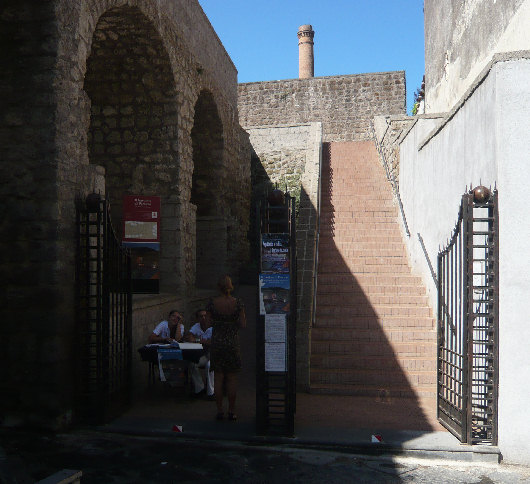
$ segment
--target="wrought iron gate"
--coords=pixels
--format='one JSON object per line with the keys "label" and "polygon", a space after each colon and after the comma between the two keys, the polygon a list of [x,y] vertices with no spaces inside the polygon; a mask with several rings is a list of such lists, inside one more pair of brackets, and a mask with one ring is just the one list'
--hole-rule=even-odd
{"label": "wrought iron gate", "polygon": [[478,187],[463,195],[457,223],[450,241],[438,256],[438,420],[463,443],[474,444],[482,443],[497,444],[498,345],[498,233],[497,190],[492,193],[484,187]]}
{"label": "wrought iron gate", "polygon": [[[294,417],[296,410],[296,326],[297,302],[296,294],[297,280],[295,213],[295,199],[287,194],[284,201],[273,205],[267,200],[263,200],[258,209],[257,218],[260,222],[260,239],[263,234],[288,234],[290,247],[290,270],[289,274],[290,282],[290,307],[289,312],[286,316],[286,364],[285,371],[266,371],[265,336],[265,316],[260,314],[259,308],[257,314],[256,343],[256,428],[258,435],[277,435],[293,437],[294,433]],[[257,308],[261,306],[258,301]]]}
{"label": "wrought iron gate", "polygon": [[130,396],[132,321],[131,268],[129,252],[123,249],[115,235],[110,218],[110,211],[107,202],[98,198],[88,198],[86,204],[79,204],[77,211],[78,241],[77,266],[78,308],[77,312],[78,344],[78,373],[77,404],[78,419],[97,423],[106,421],[120,412],[129,401]]}

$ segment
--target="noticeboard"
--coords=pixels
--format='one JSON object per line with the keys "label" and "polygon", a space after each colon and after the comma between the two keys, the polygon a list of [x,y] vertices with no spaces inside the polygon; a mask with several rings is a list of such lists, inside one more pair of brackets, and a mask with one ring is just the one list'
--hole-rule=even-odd
{"label": "noticeboard", "polygon": [[265,233],[261,235],[261,273],[290,273],[290,247],[289,234],[285,233]]}
{"label": "noticeboard", "polygon": [[258,208],[259,228],[258,250],[259,254],[259,287],[257,296],[256,361],[256,430],[258,435],[275,435],[294,436],[294,415],[296,408],[296,316],[297,301],[296,294],[297,280],[295,199],[286,193],[285,200],[280,203],[276,200],[264,199]]}
{"label": "noticeboard", "polygon": [[273,314],[288,314],[290,311],[290,274],[262,274],[259,275],[259,295],[260,315]]}
{"label": "noticeboard", "polygon": [[160,197],[156,196],[127,195],[123,197],[123,230],[122,245],[131,250],[132,280],[133,293],[159,293],[160,270],[159,266],[160,256],[160,210],[161,206]]}
{"label": "noticeboard", "polygon": [[270,372],[286,372],[286,355],[287,333],[287,316],[284,314],[267,314],[265,317],[265,371]]}
{"label": "noticeboard", "polygon": [[140,242],[159,243],[160,239],[160,210],[161,206],[160,197],[154,196],[126,195],[123,199],[123,242]]}
{"label": "noticeboard", "polygon": [[285,373],[287,369],[287,323],[290,312],[291,297],[290,262],[290,239],[288,233],[262,233],[261,238],[261,272],[259,276],[259,314],[264,317],[264,363],[266,372]]}

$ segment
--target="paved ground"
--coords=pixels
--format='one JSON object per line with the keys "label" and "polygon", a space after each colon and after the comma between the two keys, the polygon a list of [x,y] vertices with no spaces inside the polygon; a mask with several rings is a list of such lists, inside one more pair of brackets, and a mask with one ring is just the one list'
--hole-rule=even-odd
{"label": "paved ground", "polygon": [[99,483],[234,483],[333,483],[342,484],[346,482],[363,483],[504,483],[508,484],[530,482],[530,469],[493,464],[443,461],[397,457],[362,456],[336,450],[322,450],[289,446],[254,445],[178,438],[138,437],[79,431],[71,434],[49,435],[19,432],[9,433],[4,430],[0,435],[5,454],[0,456],[0,483],[33,483],[65,468],[82,470],[82,484]]}
{"label": "paved ground", "polygon": [[[432,403],[416,399],[402,400],[318,395],[298,393],[294,438],[275,439],[256,436],[255,409],[255,338],[253,319],[249,316],[249,327],[241,334],[244,369],[240,377],[237,422],[215,421],[215,402],[190,398],[184,391],[164,388],[159,382],[147,391],[137,393],[134,406],[106,426],[56,435],[0,429],[0,483],[32,483],[65,468],[83,470],[82,483],[136,483],[208,482],[273,483],[279,482],[330,483],[358,482],[501,483],[530,482],[528,469],[497,464],[499,457],[498,448],[483,446],[463,446],[436,422]],[[248,313],[252,315],[253,287],[243,287],[240,293],[247,301]],[[383,443],[372,443],[371,436],[382,435]],[[174,432],[174,426],[182,427],[182,432]]]}

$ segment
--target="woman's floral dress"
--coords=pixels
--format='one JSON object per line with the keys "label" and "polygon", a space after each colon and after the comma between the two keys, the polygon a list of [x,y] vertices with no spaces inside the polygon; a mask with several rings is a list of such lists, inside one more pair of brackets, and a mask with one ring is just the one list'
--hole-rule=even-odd
{"label": "woman's floral dress", "polygon": [[243,302],[237,297],[235,311],[230,314],[222,314],[217,311],[214,306],[213,299],[208,302],[206,309],[211,314],[213,323],[213,328],[210,352],[210,371],[233,372],[241,369],[241,359],[239,339],[239,316],[240,312],[244,307]]}

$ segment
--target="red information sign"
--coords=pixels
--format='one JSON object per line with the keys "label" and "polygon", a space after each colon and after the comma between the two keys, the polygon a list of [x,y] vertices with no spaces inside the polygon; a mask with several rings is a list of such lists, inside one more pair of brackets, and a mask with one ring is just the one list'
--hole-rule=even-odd
{"label": "red information sign", "polygon": [[126,195],[123,200],[123,242],[160,242],[160,197],[153,196]]}

